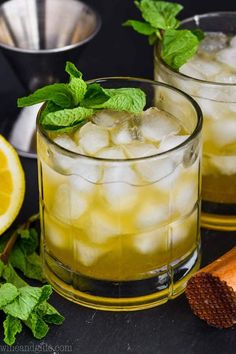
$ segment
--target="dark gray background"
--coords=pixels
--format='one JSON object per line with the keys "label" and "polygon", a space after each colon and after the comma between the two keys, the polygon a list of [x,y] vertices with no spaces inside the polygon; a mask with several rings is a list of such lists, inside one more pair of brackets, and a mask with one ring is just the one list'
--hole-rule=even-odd
{"label": "dark gray background", "polygon": [[[35,353],[35,346],[39,345],[38,352],[51,353],[66,353],[71,348],[73,354],[116,354],[120,353],[153,354],[234,354],[236,350],[236,343],[235,328],[225,330],[221,330],[210,327],[193,315],[187,303],[184,295],[175,300],[154,309],[139,312],[127,313],[110,313],[90,310],[71,303],[54,293],[51,301],[66,317],[65,323],[59,327],[54,326],[44,341],[35,341],[27,329],[19,336],[16,345],[22,345],[26,348],[15,347],[15,352],[22,353]],[[132,1],[124,0],[91,0],[87,2],[95,6],[102,16],[103,24],[101,32],[85,50],[79,59],[79,69],[84,72],[86,78],[117,75],[127,76],[125,75],[152,78],[153,68],[152,48],[148,46],[146,40],[129,29],[121,28],[121,24],[125,19],[137,17],[137,13]],[[24,91],[14,76],[5,60],[0,55],[0,132],[6,135],[16,110],[16,98],[24,94]],[[203,250],[203,265],[208,263],[231,248],[236,244],[236,233],[202,231]],[[23,221],[30,215],[38,210],[36,161],[22,159],[27,179],[27,190],[25,202],[17,221]],[[235,0],[225,0],[220,2],[202,0],[196,1],[179,1],[186,6],[182,14],[182,18],[198,13],[220,10],[236,10]],[[0,329],[0,339],[4,333]],[[61,348],[54,348],[56,345],[61,345]],[[0,348],[0,352],[4,352],[4,347]]]}

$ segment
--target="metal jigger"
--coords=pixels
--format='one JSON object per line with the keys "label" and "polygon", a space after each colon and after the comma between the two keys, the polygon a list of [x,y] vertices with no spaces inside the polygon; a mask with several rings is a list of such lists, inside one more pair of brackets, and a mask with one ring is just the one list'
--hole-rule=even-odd
{"label": "metal jigger", "polygon": [[[96,12],[83,2],[76,0],[11,0],[4,3],[0,6],[0,46],[3,54],[12,68],[15,74],[25,89],[27,95],[36,89],[45,85],[66,80],[67,76],[64,70],[66,61],[71,61],[75,63],[79,62],[79,56],[84,47],[84,45],[94,37],[100,29],[101,23],[100,17]],[[21,156],[32,157],[36,157],[35,130],[36,115],[40,105],[36,105],[22,109],[15,121],[9,136],[10,141],[18,151]]]}

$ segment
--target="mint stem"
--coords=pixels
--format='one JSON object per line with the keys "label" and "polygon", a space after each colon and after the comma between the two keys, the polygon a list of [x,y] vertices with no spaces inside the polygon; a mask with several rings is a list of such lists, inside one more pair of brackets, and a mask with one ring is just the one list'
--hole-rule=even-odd
{"label": "mint stem", "polygon": [[20,232],[24,230],[29,228],[32,223],[36,222],[39,218],[39,213],[38,213],[29,217],[26,222],[25,222],[18,227],[13,233],[9,239],[3,251],[0,255],[0,259],[5,265],[8,264],[9,257],[12,250],[14,246]]}

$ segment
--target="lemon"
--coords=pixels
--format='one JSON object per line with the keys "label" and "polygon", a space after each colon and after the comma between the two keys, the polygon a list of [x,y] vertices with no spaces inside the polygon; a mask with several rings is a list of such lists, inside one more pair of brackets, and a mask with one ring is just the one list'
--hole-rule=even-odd
{"label": "lemon", "polygon": [[25,189],[25,179],[23,169],[19,158],[14,148],[7,141],[4,137],[0,135],[0,235],[12,224],[19,212],[22,205],[24,199]]}

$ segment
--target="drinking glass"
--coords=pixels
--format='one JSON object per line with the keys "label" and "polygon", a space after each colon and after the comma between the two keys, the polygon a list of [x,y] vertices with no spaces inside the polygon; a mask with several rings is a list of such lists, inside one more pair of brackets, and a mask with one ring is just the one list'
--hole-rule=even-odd
{"label": "drinking glass", "polygon": [[177,89],[153,81],[131,78],[105,78],[92,81],[89,83],[100,83],[106,88],[136,87],[143,90],[147,97],[147,108],[154,106],[173,115],[187,131],[188,137],[185,141],[171,149],[155,155],[140,158],[120,159],[110,159],[87,156],[59,146],[39,123],[43,108],[39,112],[37,122],[37,142],[40,195],[40,204],[42,239],[42,247],[41,251],[44,271],[48,280],[58,293],[71,300],[85,306],[98,309],[123,311],[144,309],[158,305],[176,297],[184,291],[188,278],[199,268],[200,258],[200,235],[199,231],[200,197],[200,167],[202,118],[200,109],[193,99]]}
{"label": "drinking glass", "polygon": [[[236,230],[236,121],[236,83],[219,83],[202,80],[185,75],[172,69],[161,60],[158,54],[158,47],[155,50],[155,77],[156,79],[174,86],[181,89],[193,97],[199,104],[203,112],[204,121],[203,128],[203,147],[202,190],[202,211],[201,222],[202,226],[212,229],[227,230]],[[236,33],[236,12],[220,12],[216,13],[210,13],[201,15],[197,15],[182,22],[182,27],[190,29],[200,28],[206,32],[222,32],[228,35],[232,35]]]}

